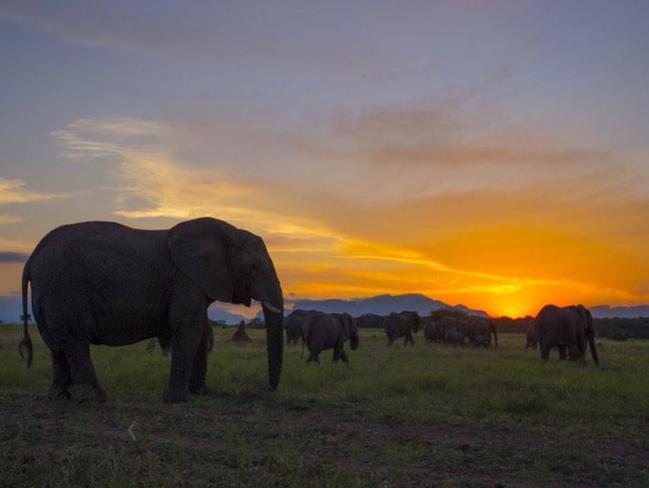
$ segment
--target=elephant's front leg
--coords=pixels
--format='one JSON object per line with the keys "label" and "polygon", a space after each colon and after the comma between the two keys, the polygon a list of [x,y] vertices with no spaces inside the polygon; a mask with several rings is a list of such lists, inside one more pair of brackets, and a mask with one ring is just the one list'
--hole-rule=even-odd
{"label": "elephant's front leg", "polygon": [[192,370],[189,382],[189,390],[191,394],[199,395],[207,393],[206,381],[207,361],[207,353],[209,346],[209,330],[207,329],[208,325],[207,324],[193,361]]}
{"label": "elephant's front leg", "polygon": [[341,349],[339,353],[339,357],[345,364],[349,364],[349,359],[344,349]]}
{"label": "elephant's front leg", "polygon": [[346,363],[350,362],[344,350],[342,345],[339,345],[334,348],[332,361],[337,363],[340,359],[341,360]]}
{"label": "elephant's front leg", "polygon": [[170,318],[170,323],[172,330],[171,367],[168,387],[163,398],[165,402],[170,403],[185,402],[189,400],[189,384],[193,371],[197,371],[196,378],[200,378],[201,361],[200,357],[195,369],[195,360],[200,345],[203,340],[206,323],[206,311],[202,309],[201,313],[183,313],[179,311],[175,311]]}
{"label": "elephant's front leg", "polygon": [[559,352],[559,359],[561,360],[565,360],[567,357],[567,347],[565,346],[560,345],[558,346]]}

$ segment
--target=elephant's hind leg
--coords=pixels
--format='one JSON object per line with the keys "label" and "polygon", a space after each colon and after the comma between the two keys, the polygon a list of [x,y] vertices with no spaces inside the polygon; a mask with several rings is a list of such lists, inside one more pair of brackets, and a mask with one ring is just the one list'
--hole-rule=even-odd
{"label": "elephant's hind leg", "polygon": [[70,399],[70,394],[69,389],[72,383],[72,378],[69,366],[67,360],[63,351],[51,351],[53,379],[51,387],[48,396],[50,400],[63,399]]}
{"label": "elephant's hind leg", "polygon": [[[88,344],[79,344],[72,348],[65,350],[65,356],[71,375],[73,385],[82,389],[90,388],[94,392],[96,401],[102,402],[106,400],[106,396],[98,381],[93,363],[91,359]],[[83,391],[80,392],[82,396],[78,401],[83,401],[86,399]]]}
{"label": "elephant's hind leg", "polygon": [[559,358],[560,360],[564,360],[567,359],[567,346],[563,346],[559,345],[558,347],[559,351]]}

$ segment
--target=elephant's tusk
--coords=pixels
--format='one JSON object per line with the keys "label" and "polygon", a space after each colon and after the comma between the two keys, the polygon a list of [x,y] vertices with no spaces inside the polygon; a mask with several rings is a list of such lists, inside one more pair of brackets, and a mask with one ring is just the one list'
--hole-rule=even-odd
{"label": "elephant's tusk", "polygon": [[268,302],[261,302],[263,307],[264,308],[274,313],[283,313],[279,309]]}

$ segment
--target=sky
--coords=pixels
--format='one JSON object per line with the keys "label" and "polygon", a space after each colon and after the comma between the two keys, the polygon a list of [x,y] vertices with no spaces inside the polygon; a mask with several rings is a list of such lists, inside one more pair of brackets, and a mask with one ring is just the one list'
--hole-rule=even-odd
{"label": "sky", "polygon": [[275,263],[287,299],[367,297],[380,294],[421,293],[454,305],[460,303],[498,315],[535,314],[544,304],[627,305],[649,302],[649,2],[584,0],[504,1],[497,0],[272,2],[68,1],[3,0],[0,4],[0,296],[18,293],[22,262],[43,235],[60,224],[89,220],[109,220],[140,228],[160,229],[197,216],[214,216],[263,236]]}

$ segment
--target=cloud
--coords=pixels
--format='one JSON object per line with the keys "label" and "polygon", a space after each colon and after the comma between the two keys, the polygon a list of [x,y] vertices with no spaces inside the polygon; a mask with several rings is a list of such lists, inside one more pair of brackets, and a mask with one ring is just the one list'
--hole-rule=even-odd
{"label": "cloud", "polygon": [[26,261],[29,256],[30,255],[25,253],[19,252],[12,252],[2,251],[0,254],[0,263],[22,263]]}
{"label": "cloud", "polygon": [[[376,42],[387,43],[386,39],[360,35],[355,24],[350,24],[345,15],[341,18],[339,8],[324,5],[305,8],[287,3],[256,2],[253,10],[237,2],[221,2],[215,3],[193,2],[189,5],[144,2],[138,3],[116,0],[107,5],[101,2],[55,2],[44,5],[41,1],[4,1],[0,7],[0,17],[30,28],[87,46],[98,46],[146,53],[167,58],[205,60],[212,62],[242,64],[272,64],[276,70],[281,66],[309,66],[315,69],[342,67],[353,70],[366,65],[381,66],[381,58],[375,46]],[[338,30],[335,42],[330,41],[332,28]]]}
{"label": "cloud", "polygon": [[0,225],[2,225],[13,224],[22,222],[23,220],[22,218],[17,216],[5,214],[0,214]]}
{"label": "cloud", "polygon": [[25,183],[19,179],[6,179],[0,178],[0,205],[16,204],[40,201],[42,201],[61,196],[56,194],[35,192],[25,189]]}

